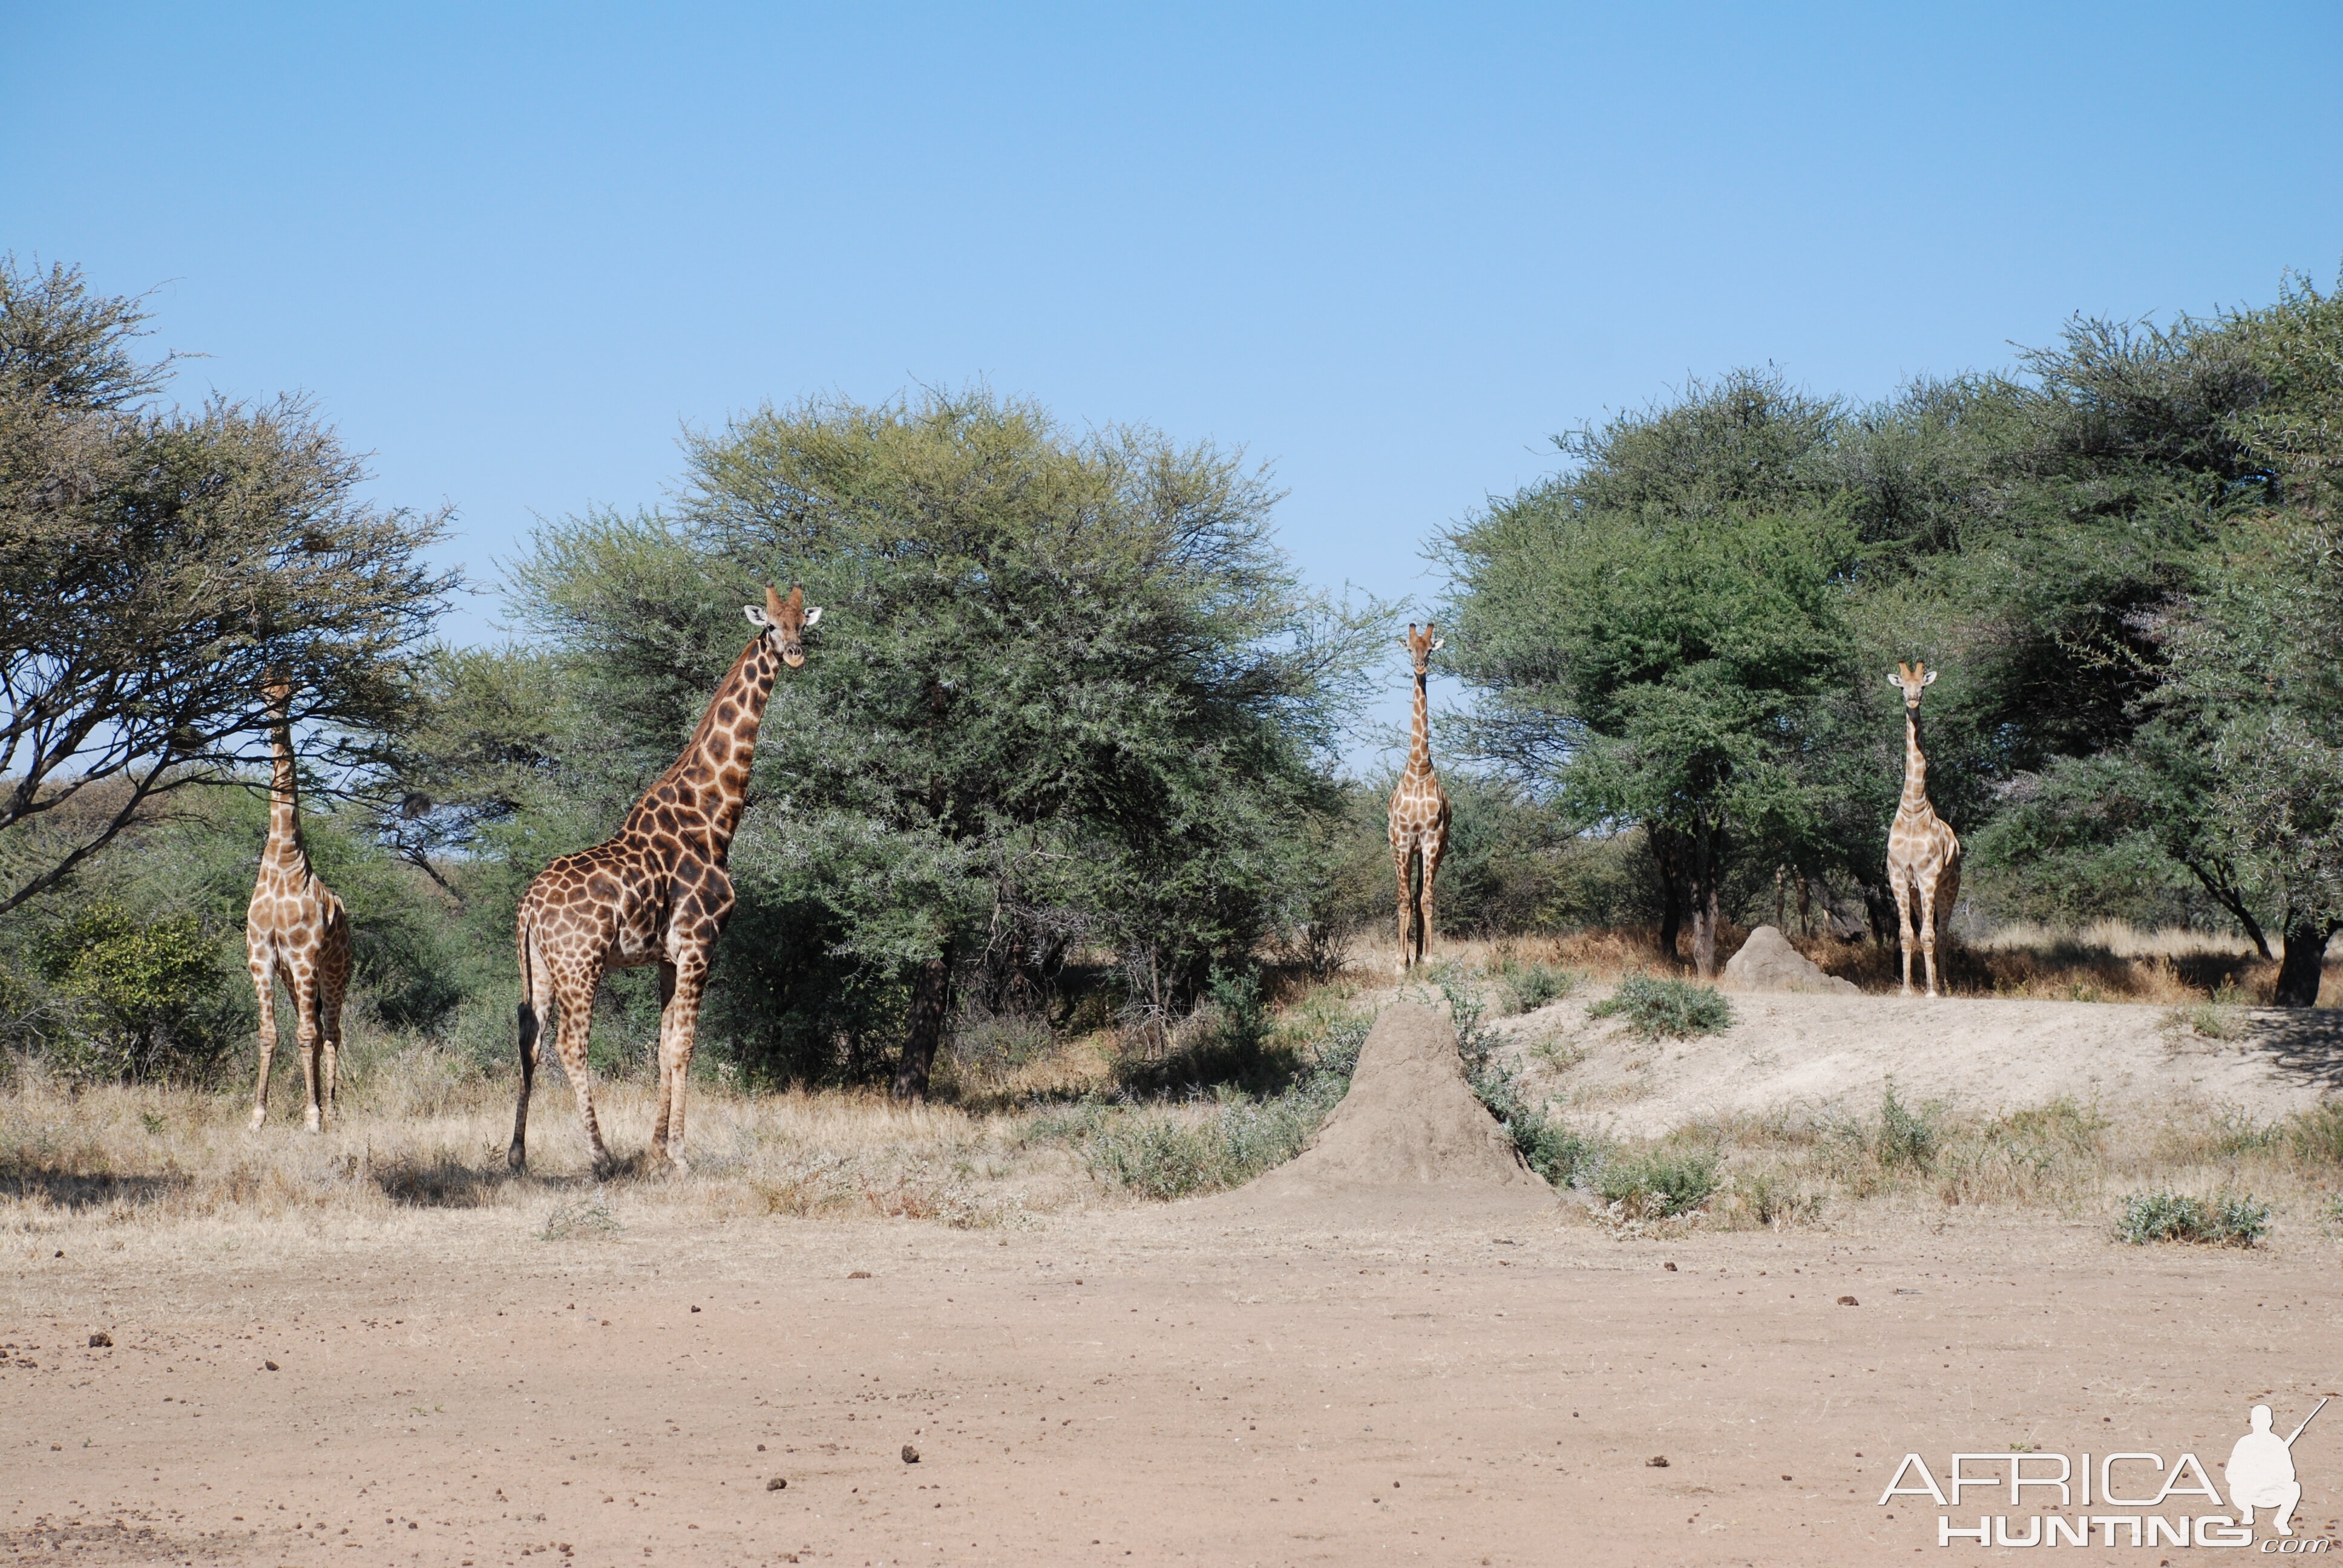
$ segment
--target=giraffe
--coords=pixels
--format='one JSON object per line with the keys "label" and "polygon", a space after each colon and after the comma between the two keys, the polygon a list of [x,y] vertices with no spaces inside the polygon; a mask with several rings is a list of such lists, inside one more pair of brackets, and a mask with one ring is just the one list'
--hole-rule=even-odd
{"label": "giraffe", "polygon": [[735,661],[683,752],[633,808],[617,835],[599,846],[555,859],[532,881],[517,912],[517,940],[523,994],[518,1009],[521,1077],[508,1163],[516,1171],[525,1168],[527,1121],[543,1007],[556,1009],[556,1047],[572,1085],[598,1175],[612,1168],[593,1107],[588,1046],[594,997],[606,969],[660,965],[662,1005],[653,1149],[679,1171],[689,1169],[684,1154],[684,1096],[699,1010],[713,947],[736,899],[724,862],[742,810],[759,725],[780,665],[804,665],[803,634],[820,618],[821,609],[804,606],[801,586],[793,586],[786,601],[769,585],[764,606],[744,606],[744,615],[759,631]]}
{"label": "giraffe", "polygon": [[[1447,841],[1453,808],[1433,766],[1428,739],[1427,678],[1430,654],[1444,646],[1429,622],[1420,633],[1413,622],[1401,640],[1409,652],[1413,676],[1413,727],[1409,759],[1390,802],[1387,832],[1394,857],[1398,885],[1397,911],[1402,972],[1429,955],[1434,925],[1434,878]],[[1411,878],[1412,859],[1421,864],[1420,907]]]}
{"label": "giraffe", "polygon": [[275,982],[281,974],[293,1005],[306,1085],[305,1126],[316,1134],[335,1105],[337,1060],[341,1040],[341,1013],[351,966],[351,932],[345,906],[314,872],[300,831],[297,771],[290,738],[291,686],[278,678],[265,686],[272,729],[271,819],[247,915],[247,960],[258,1003],[258,1074],[249,1128],[256,1131],[266,1121],[269,1080],[278,1034],[275,1015]]}
{"label": "giraffe", "polygon": [[1906,772],[1900,804],[1888,833],[1887,876],[1897,905],[1904,996],[1912,996],[1913,903],[1917,901],[1919,942],[1926,960],[1927,997],[1938,996],[1936,950],[1939,932],[1948,924],[1958,894],[1961,846],[1952,829],[1935,813],[1926,791],[1926,763],[1919,738],[1918,714],[1924,689],[1937,678],[1919,661],[1907,667],[1899,662],[1898,671],[1886,678],[1903,692],[1906,720]]}

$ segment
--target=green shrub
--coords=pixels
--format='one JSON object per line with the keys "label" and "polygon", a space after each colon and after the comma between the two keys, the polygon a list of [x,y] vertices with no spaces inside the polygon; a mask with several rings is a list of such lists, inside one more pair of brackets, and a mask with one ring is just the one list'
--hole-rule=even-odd
{"label": "green shrub", "polygon": [[1363,1019],[1342,1018],[1305,1049],[1307,1070],[1283,1091],[1257,1098],[1226,1083],[1215,1090],[1209,1112],[1199,1116],[1194,1104],[1087,1102],[1038,1116],[1028,1134],[1040,1141],[1077,1145],[1094,1177],[1153,1199],[1167,1200],[1238,1186],[1299,1154],[1346,1092],[1370,1024]]}
{"label": "green shrub", "polygon": [[1930,1103],[1916,1109],[1905,1106],[1895,1095],[1891,1080],[1884,1088],[1879,1124],[1873,1142],[1873,1156],[1884,1170],[1907,1168],[1926,1173],[1933,1167],[1942,1139],[1942,1108]]}
{"label": "green shrub", "polygon": [[1699,986],[1679,980],[1659,980],[1633,975],[1622,980],[1612,997],[1588,1010],[1591,1017],[1622,1017],[1631,1030],[1645,1040],[1664,1038],[1686,1039],[1723,1032],[1734,1022],[1731,1005],[1714,987]]}
{"label": "green shrub", "polygon": [[1584,976],[1578,971],[1543,962],[1529,963],[1509,962],[1500,970],[1503,983],[1511,993],[1515,1011],[1527,1012],[1574,994],[1584,982]]}
{"label": "green shrub", "polygon": [[1595,1179],[1597,1191],[1605,1202],[1621,1205],[1630,1218],[1674,1217],[1702,1207],[1716,1191],[1719,1181],[1719,1161],[1713,1151],[1659,1148],[1606,1159]]}
{"label": "green shrub", "polygon": [[218,960],[218,945],[192,913],[142,922],[116,902],[100,900],[77,911],[43,935],[33,946],[33,967],[71,1014],[62,1038],[52,1041],[46,1053],[54,1065],[71,1076],[96,1080],[196,1079],[210,1075],[225,1050],[226,1031],[217,1015],[226,977]]}
{"label": "green shrub", "polygon": [[2209,1199],[2165,1191],[2127,1195],[2114,1231],[2117,1239],[2139,1246],[2166,1241],[2250,1247],[2268,1233],[2270,1210],[2247,1195],[2217,1194]]}

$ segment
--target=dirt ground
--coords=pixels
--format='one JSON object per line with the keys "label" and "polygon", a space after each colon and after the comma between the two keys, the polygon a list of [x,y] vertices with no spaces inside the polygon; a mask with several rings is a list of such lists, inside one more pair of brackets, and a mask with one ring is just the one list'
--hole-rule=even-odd
{"label": "dirt ground", "polygon": [[[2257,1399],[2294,1421],[2343,1363],[2333,1241],[2304,1236],[2249,1253],[2115,1246],[2100,1225],[1883,1210],[1839,1231],[1624,1240],[1568,1207],[1492,1221],[1470,1199],[1361,1223],[1353,1210],[1262,1214],[1218,1201],[1067,1217],[1007,1235],[910,1221],[679,1221],[659,1210],[614,1233],[543,1242],[509,1212],[446,1212],[236,1257],[173,1256],[160,1236],[62,1257],[14,1255],[1,1287],[0,1535],[13,1562],[451,1564],[838,1563],[1874,1563],[1936,1553],[1935,1505],[1876,1504],[1901,1455],[2007,1451],[2191,1450],[2217,1468]],[[2331,1535],[2343,1495],[2343,1421],[2298,1443],[2307,1534]]]}

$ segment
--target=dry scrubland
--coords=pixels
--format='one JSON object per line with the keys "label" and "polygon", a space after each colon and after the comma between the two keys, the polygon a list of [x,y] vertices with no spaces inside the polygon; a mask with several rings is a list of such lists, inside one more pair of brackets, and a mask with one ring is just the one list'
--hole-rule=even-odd
{"label": "dry scrubland", "polygon": [[[2110,1225],[2131,1193],[2252,1194],[2280,1230],[2327,1234],[2343,1186],[2343,1113],[2320,1101],[2343,1073],[2329,1011],[2291,1016],[2245,1005],[2266,975],[2247,951],[2191,935],[2111,930],[2060,938],[2023,932],[1958,953],[1956,1000],[1728,994],[1735,1020],[1722,1034],[1652,1040],[1597,1008],[1623,978],[1657,972],[1642,932],[1445,946],[1438,966],[1405,993],[1463,1008],[1468,1049],[1551,1124],[1577,1221],[1639,1231],[1929,1224],[1947,1208],[2005,1205]],[[644,1167],[648,1086],[624,1079],[601,1087],[623,1170],[598,1184],[586,1171],[567,1094],[557,1083],[534,1104],[530,1171],[505,1171],[512,1084],[423,1044],[354,1029],[341,1114],[322,1138],[297,1131],[298,1071],[280,1060],[271,1126],[251,1136],[241,1092],[64,1084],[17,1060],[0,1101],[0,1214],[19,1249],[94,1240],[109,1249],[240,1250],[340,1231],[424,1231],[450,1210],[504,1213],[518,1233],[552,1241],[648,1221],[730,1222],[772,1216],[900,1218],[973,1230],[1019,1230],[1074,1211],[1110,1211],[1231,1187],[1292,1155],[1340,1097],[1349,1057],[1395,979],[1363,951],[1330,984],[1291,980],[1253,1039],[1232,1047],[1210,1013],[1151,1051],[1127,1051],[1111,1031],[1020,1052],[981,1048],[950,1067],[939,1101],[906,1108],[871,1092],[740,1093],[717,1074],[693,1089],[689,1175]],[[1800,944],[1831,970],[1893,990],[1877,953],[1821,940]],[[1249,1085],[1195,1088],[1208,1075]]]}

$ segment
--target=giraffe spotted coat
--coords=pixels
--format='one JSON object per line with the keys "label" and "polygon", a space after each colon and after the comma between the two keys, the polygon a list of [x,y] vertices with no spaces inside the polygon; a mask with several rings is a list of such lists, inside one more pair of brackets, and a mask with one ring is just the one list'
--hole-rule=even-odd
{"label": "giraffe spotted coat", "polygon": [[1912,959],[1916,914],[1919,945],[1925,959],[1927,997],[1938,996],[1937,949],[1939,937],[1948,925],[1959,893],[1961,845],[1952,829],[1935,812],[1926,790],[1926,760],[1920,743],[1919,711],[1924,689],[1937,678],[1921,663],[1900,665],[1886,679],[1904,692],[1906,724],[1906,772],[1899,809],[1890,826],[1887,856],[1888,879],[1897,907],[1904,995],[1912,995]]}
{"label": "giraffe spotted coat", "polygon": [[517,946],[523,990],[518,1014],[522,1072],[508,1162],[516,1171],[525,1165],[528,1113],[543,1012],[549,1004],[555,1014],[556,1047],[572,1086],[595,1169],[605,1172],[612,1164],[594,1111],[588,1047],[594,997],[605,970],[659,965],[663,1010],[658,1051],[658,1107],[651,1147],[679,1169],[685,1168],[684,1098],[698,1014],[714,945],[736,900],[725,860],[743,809],[760,722],[780,667],[804,664],[803,636],[822,612],[804,606],[802,589],[794,585],[786,602],[769,587],[764,607],[743,607],[748,619],[760,628],[722,682],[685,750],[633,808],[617,835],[601,845],[552,860],[531,883],[517,913]]}
{"label": "giraffe spotted coat", "polygon": [[[1452,815],[1451,803],[1436,775],[1429,751],[1427,686],[1429,655],[1445,645],[1428,622],[1420,633],[1413,622],[1401,639],[1410,655],[1413,683],[1413,727],[1409,758],[1391,800],[1387,821],[1398,883],[1397,919],[1402,971],[1428,956],[1433,940],[1436,873],[1445,849]],[[1420,900],[1412,872],[1420,868]]]}
{"label": "giraffe spotted coat", "polygon": [[266,689],[273,721],[270,823],[247,915],[247,963],[256,989],[258,1015],[258,1077],[248,1126],[256,1131],[266,1121],[273,1057],[279,1037],[276,1016],[276,984],[281,978],[293,1007],[306,1091],[305,1126],[317,1133],[335,1106],[337,1062],[342,1037],[341,1017],[351,966],[350,928],[344,904],[314,872],[300,831],[297,773],[290,739],[290,687],[278,681]]}

